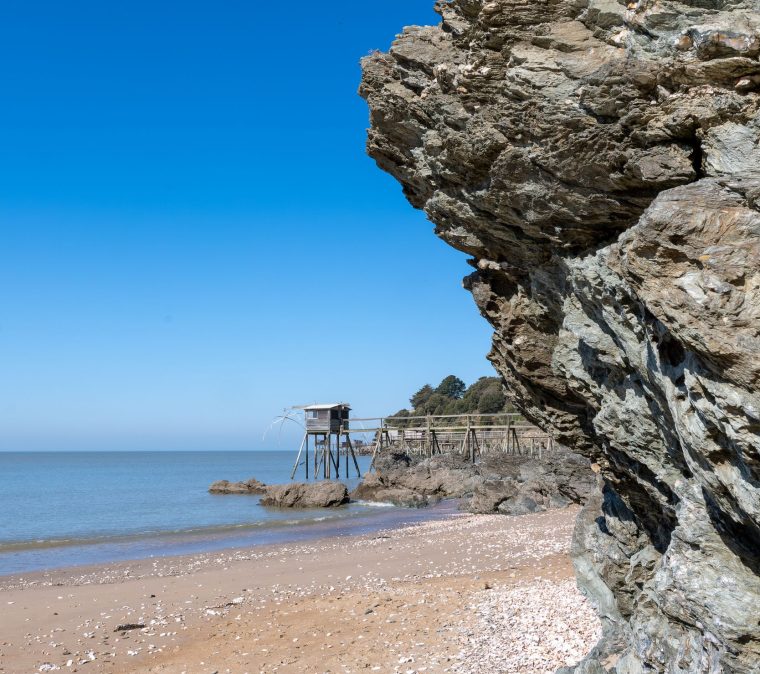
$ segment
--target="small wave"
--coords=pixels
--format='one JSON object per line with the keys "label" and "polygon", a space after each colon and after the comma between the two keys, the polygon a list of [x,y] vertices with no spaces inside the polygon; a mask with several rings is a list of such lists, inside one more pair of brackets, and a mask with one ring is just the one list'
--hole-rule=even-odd
{"label": "small wave", "polygon": [[357,504],[368,507],[391,508],[398,507],[394,504],[389,502],[384,502],[366,501],[360,500],[362,501],[357,501]]}
{"label": "small wave", "polygon": [[107,544],[126,545],[139,541],[163,539],[215,537],[258,530],[283,529],[295,526],[301,526],[361,516],[361,511],[353,510],[329,515],[284,519],[258,520],[256,521],[165,530],[148,530],[124,534],[92,534],[79,537],[14,541],[0,541],[0,554],[65,547],[86,546]]}

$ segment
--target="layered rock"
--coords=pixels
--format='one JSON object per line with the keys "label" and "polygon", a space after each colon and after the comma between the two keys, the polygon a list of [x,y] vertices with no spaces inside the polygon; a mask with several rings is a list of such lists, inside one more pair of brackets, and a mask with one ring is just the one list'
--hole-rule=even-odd
{"label": "layered rock", "polygon": [[595,508],[580,519],[575,544],[580,583],[595,601],[607,625],[604,640],[578,672],[760,672],[760,302],[760,20],[758,2],[737,0],[644,0],[623,5],[611,0],[457,0],[437,3],[441,26],[406,28],[388,53],[366,57],[361,92],[372,110],[368,152],[402,183],[406,197],[435,223],[438,236],[470,255],[476,271],[465,283],[495,331],[490,359],[504,378],[513,401],[526,416],[599,464],[604,487]]}
{"label": "layered rock", "polygon": [[260,501],[261,505],[266,506],[285,508],[327,508],[336,507],[348,503],[349,499],[347,487],[343,483],[332,481],[318,481],[310,483],[291,483],[268,486],[264,495]]}

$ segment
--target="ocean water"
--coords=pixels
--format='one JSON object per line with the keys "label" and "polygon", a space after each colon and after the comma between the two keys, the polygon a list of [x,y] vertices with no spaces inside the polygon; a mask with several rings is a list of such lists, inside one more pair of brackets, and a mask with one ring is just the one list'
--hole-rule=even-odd
{"label": "ocean water", "polygon": [[[242,480],[255,477],[269,484],[289,481],[295,453],[276,451],[255,452],[90,452],[0,453],[0,575],[67,566],[188,553],[337,534],[358,533],[426,516],[404,509],[357,503],[333,509],[283,510],[261,507],[258,496],[208,494],[209,483],[219,479]],[[358,457],[362,474],[368,467],[370,457]],[[351,488],[358,479],[344,480]]]}

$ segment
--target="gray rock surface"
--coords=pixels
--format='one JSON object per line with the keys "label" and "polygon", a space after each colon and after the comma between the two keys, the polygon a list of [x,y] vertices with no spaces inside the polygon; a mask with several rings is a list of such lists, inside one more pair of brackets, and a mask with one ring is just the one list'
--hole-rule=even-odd
{"label": "gray rock surface", "polygon": [[437,456],[415,463],[403,454],[388,454],[379,456],[375,464],[374,472],[366,473],[362,481],[351,494],[352,499],[392,503],[399,506],[422,507],[439,501],[444,498],[459,498],[472,493],[476,486],[481,483],[483,478],[474,470],[472,464],[453,456]]}
{"label": "gray rock surface", "polygon": [[416,462],[403,454],[391,454],[380,456],[376,462],[375,471],[367,474],[351,495],[352,499],[385,502],[408,507],[423,507],[447,498],[463,498],[463,507],[473,513],[524,514],[577,503],[585,503],[593,490],[595,479],[588,460],[561,448],[540,460],[525,456],[492,455],[475,464],[456,456],[439,455]]}
{"label": "gray rock surface", "polygon": [[622,5],[613,0],[455,0],[436,4],[443,21],[438,27],[407,27],[388,52],[364,58],[361,91],[371,110],[368,150],[382,168],[398,178],[410,203],[426,212],[440,237],[471,256],[476,271],[466,281],[483,315],[495,327],[491,361],[503,376],[515,404],[526,416],[599,465],[604,491],[578,521],[575,550],[579,581],[606,619],[605,637],[578,672],[760,672],[760,166],[760,3],[756,0],[643,0]]}
{"label": "gray rock surface", "polygon": [[260,501],[261,505],[266,506],[285,508],[321,508],[336,507],[349,502],[347,486],[339,482],[329,481],[319,481],[310,483],[292,483],[268,486],[265,495]]}
{"label": "gray rock surface", "polygon": [[528,457],[500,456],[489,457],[477,470],[485,479],[475,489],[471,498],[465,507],[468,511],[476,513],[500,513],[510,515],[521,515],[556,508],[566,507],[571,504],[584,504],[591,498],[596,486],[596,480],[589,461],[583,457],[559,447],[555,452],[549,452],[540,460]]}
{"label": "gray rock surface", "polygon": [[254,478],[252,478],[246,481],[234,482],[223,480],[214,482],[208,489],[209,493],[220,494],[251,494],[256,495],[265,493],[267,487],[266,484]]}

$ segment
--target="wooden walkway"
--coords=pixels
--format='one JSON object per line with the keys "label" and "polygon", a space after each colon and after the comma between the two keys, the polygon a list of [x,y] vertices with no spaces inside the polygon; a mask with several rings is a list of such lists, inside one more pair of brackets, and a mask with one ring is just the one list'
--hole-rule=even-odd
{"label": "wooden walkway", "polygon": [[545,452],[555,449],[552,435],[527,422],[520,414],[512,413],[478,414],[354,418],[336,421],[334,428],[314,429],[307,427],[291,473],[291,480],[302,465],[306,479],[339,477],[342,469],[348,479],[352,464],[359,478],[361,473],[356,457],[355,436],[363,435],[371,441],[363,443],[361,448],[369,448],[372,458],[369,470],[374,467],[376,459],[384,452],[399,452],[420,457],[431,457],[437,454],[458,455],[473,462],[484,456],[497,454],[531,456],[542,459]]}
{"label": "wooden walkway", "polygon": [[373,435],[372,464],[383,451],[398,451],[419,456],[432,456],[436,454],[458,454],[474,462],[478,457],[490,454],[527,455],[542,458],[545,451],[554,449],[554,440],[552,435],[527,422],[521,415],[513,413],[495,413],[490,414],[436,415],[399,417],[354,418],[350,420],[351,428],[341,430],[344,435],[368,433]]}

